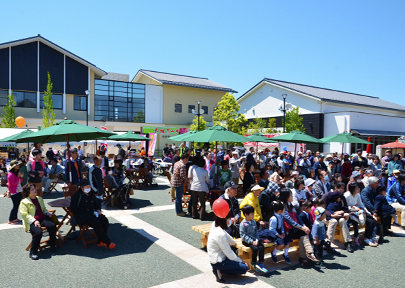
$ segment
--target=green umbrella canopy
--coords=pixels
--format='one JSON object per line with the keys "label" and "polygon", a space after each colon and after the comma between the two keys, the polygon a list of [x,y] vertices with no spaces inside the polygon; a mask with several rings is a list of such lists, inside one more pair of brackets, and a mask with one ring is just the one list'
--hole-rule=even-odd
{"label": "green umbrella canopy", "polygon": [[221,126],[214,126],[198,133],[192,134],[188,136],[185,136],[181,141],[204,142],[211,142],[215,141],[226,142],[245,142],[247,141],[246,137],[240,135],[236,133],[229,131],[225,128]]}
{"label": "green umbrella canopy", "polygon": [[168,138],[169,140],[178,141],[184,141],[182,140],[185,136],[186,137],[200,132],[195,130],[190,130],[189,132],[182,134],[173,136]]}
{"label": "green umbrella canopy", "polygon": [[33,133],[35,133],[34,131],[27,129],[21,132],[7,137],[3,139],[0,139],[0,142],[16,142],[16,140],[22,137],[24,137]]}
{"label": "green umbrella canopy", "polygon": [[314,143],[325,144],[325,142],[314,137],[308,135],[298,130],[296,130],[286,134],[282,135],[271,138],[272,140],[277,141],[283,142],[298,143]]}
{"label": "green umbrella canopy", "polygon": [[261,142],[272,143],[276,143],[278,142],[270,139],[274,139],[272,138],[265,137],[263,134],[259,133],[255,133],[251,135],[246,137],[250,142]]}
{"label": "green umbrella canopy", "polygon": [[19,138],[16,142],[19,143],[24,143],[29,142],[40,143],[61,142],[74,141],[93,140],[107,137],[112,136],[117,134],[111,132],[92,127],[79,124],[72,120],[63,120],[56,123],[52,126]]}
{"label": "green umbrella canopy", "polygon": [[325,142],[330,142],[349,143],[370,144],[374,144],[372,143],[354,136],[349,133],[345,132],[339,134],[319,139]]}
{"label": "green umbrella canopy", "polygon": [[133,131],[129,131],[121,135],[114,135],[107,138],[111,140],[122,141],[144,141],[153,140],[135,133]]}

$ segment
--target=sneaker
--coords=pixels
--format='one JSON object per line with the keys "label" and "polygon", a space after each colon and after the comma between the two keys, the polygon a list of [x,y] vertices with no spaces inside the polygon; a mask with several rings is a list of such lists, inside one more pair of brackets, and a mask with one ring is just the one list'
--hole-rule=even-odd
{"label": "sneaker", "polygon": [[116,247],[116,244],[112,242],[111,242],[109,246],[107,247],[112,250]]}
{"label": "sneaker", "polygon": [[267,273],[269,271],[265,268],[264,264],[260,264],[262,263],[258,264],[258,265],[263,273]]}
{"label": "sneaker", "polygon": [[274,255],[272,252],[271,254],[271,258],[274,263],[277,263],[277,255]]}
{"label": "sneaker", "polygon": [[314,262],[319,262],[319,261],[315,256],[314,254],[308,254],[306,255],[308,259]]}
{"label": "sneaker", "polygon": [[358,240],[358,238],[354,238],[354,242],[357,247],[360,247],[361,246]]}
{"label": "sneaker", "polygon": [[372,240],[374,243],[378,243],[380,238],[380,237],[381,236],[377,235],[373,237]]}
{"label": "sneaker", "polygon": [[375,243],[370,239],[365,239],[364,241],[368,246],[375,247],[379,245]]}
{"label": "sneaker", "polygon": [[107,245],[105,243],[101,242],[97,244],[98,247],[107,248]]}
{"label": "sneaker", "polygon": [[285,261],[287,264],[291,264],[291,261],[288,255],[282,254],[284,255],[282,255],[285,260]]}
{"label": "sneaker", "polygon": [[259,264],[255,264],[251,263],[251,264],[256,272],[262,272],[261,267],[260,268]]}
{"label": "sneaker", "polygon": [[359,218],[355,215],[351,214],[350,217],[350,219],[356,221],[358,224],[360,222]]}
{"label": "sneaker", "polygon": [[323,266],[323,262],[321,261],[317,262],[315,264],[316,269],[317,268],[322,268]]}

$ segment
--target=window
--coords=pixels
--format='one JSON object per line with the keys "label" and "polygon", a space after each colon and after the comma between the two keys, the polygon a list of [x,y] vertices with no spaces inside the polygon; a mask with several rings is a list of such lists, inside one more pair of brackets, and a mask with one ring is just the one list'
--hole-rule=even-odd
{"label": "window", "polygon": [[74,96],[74,110],[83,111],[87,111],[87,97],[85,96]]}
{"label": "window", "polygon": [[[129,82],[125,82],[109,80],[96,79],[95,82],[95,121],[109,121],[132,122],[145,123],[145,84],[137,84]],[[75,95],[75,109],[80,106],[83,100],[77,99]]]}
{"label": "window", "polygon": [[7,105],[8,101],[8,91],[6,90],[0,90],[0,106],[4,106]]}
{"label": "window", "polygon": [[[63,109],[63,96],[60,94],[52,94],[53,106],[54,109]],[[40,104],[40,108],[45,108],[43,98],[44,94],[42,92],[40,98],[41,99]]]}
{"label": "window", "polygon": [[182,113],[182,104],[175,104],[175,112],[178,113]]}
{"label": "window", "polygon": [[202,106],[202,110],[205,112],[202,114],[208,114],[208,106]]}
{"label": "window", "polygon": [[193,110],[195,110],[195,105],[188,105],[188,113],[193,113]]}
{"label": "window", "polygon": [[34,92],[26,92],[14,91],[14,93],[16,97],[16,107],[35,108],[37,107],[37,94]]}

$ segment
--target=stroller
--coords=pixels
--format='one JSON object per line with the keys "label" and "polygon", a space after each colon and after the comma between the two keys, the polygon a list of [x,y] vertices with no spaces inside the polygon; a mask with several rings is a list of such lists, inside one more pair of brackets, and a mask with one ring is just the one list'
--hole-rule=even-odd
{"label": "stroller", "polygon": [[124,184],[119,187],[120,188],[114,189],[112,189],[111,196],[109,200],[108,206],[111,207],[118,207],[122,209],[128,209],[131,203],[130,200],[129,191],[132,187],[131,188],[129,184]]}

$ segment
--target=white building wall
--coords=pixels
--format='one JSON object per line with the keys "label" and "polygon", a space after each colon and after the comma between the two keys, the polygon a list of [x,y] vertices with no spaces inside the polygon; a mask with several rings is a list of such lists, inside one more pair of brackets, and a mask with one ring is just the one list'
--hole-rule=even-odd
{"label": "white building wall", "polygon": [[155,85],[145,85],[145,123],[163,124],[163,87]]}
{"label": "white building wall", "polygon": [[360,129],[373,130],[402,131],[405,126],[405,117],[377,115],[360,113],[350,112],[350,129]]}
{"label": "white building wall", "polygon": [[[347,133],[350,129],[350,116],[345,113],[334,113],[330,114],[324,114],[324,137],[327,137],[341,133],[346,131]],[[323,145],[323,152],[337,152],[341,153],[342,149],[342,143],[335,143],[331,142],[333,143]],[[344,148],[344,152],[350,153],[350,145],[345,143]]]}
{"label": "white building wall", "polygon": [[247,97],[239,102],[241,106],[240,112],[244,114],[247,119],[257,118],[274,117],[281,116],[284,114],[278,110],[279,105],[283,103],[283,98],[282,94],[287,94],[286,103],[291,103],[294,107],[299,105],[301,114],[307,114],[320,113],[321,106],[320,105],[320,101],[295,93],[267,84],[263,85]]}

